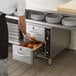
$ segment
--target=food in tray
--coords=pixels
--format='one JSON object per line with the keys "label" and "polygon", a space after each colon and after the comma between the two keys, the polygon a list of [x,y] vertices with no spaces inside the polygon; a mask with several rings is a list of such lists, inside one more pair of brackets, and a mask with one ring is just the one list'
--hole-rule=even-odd
{"label": "food in tray", "polygon": [[33,48],[33,45],[30,43],[28,43],[27,47],[29,48]]}
{"label": "food in tray", "polygon": [[37,49],[39,46],[39,44],[33,44],[33,50]]}
{"label": "food in tray", "polygon": [[35,41],[36,39],[33,35],[31,38],[32,41]]}
{"label": "food in tray", "polygon": [[43,42],[37,41],[31,42],[31,41],[28,43],[24,42],[20,43],[20,46],[26,47],[34,50],[43,45]]}

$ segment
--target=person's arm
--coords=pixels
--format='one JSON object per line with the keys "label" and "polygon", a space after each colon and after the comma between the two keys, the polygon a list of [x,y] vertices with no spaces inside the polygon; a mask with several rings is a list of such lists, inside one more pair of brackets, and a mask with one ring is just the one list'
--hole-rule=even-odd
{"label": "person's arm", "polygon": [[25,40],[23,41],[28,40],[32,37],[31,36],[28,32],[27,34],[26,28],[26,25],[25,16],[23,15],[24,16],[19,16],[19,27],[23,35],[24,39]]}
{"label": "person's arm", "polygon": [[17,10],[17,14],[19,18],[18,24],[19,22],[19,27],[22,33],[25,34],[26,34],[26,22],[25,18],[26,20],[25,15],[25,9],[26,5],[25,0],[16,0],[18,1]]}
{"label": "person's arm", "polygon": [[22,34],[24,34],[25,36],[26,32],[26,25],[25,16],[23,15],[21,16],[19,16],[19,22],[18,20],[20,31],[21,29]]}

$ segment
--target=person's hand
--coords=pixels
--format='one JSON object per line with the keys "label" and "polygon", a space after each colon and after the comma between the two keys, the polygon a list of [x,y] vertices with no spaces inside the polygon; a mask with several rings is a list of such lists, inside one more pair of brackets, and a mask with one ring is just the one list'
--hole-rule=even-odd
{"label": "person's hand", "polygon": [[29,33],[25,33],[27,34],[23,34],[24,40],[25,41],[29,41],[31,38],[31,34]]}

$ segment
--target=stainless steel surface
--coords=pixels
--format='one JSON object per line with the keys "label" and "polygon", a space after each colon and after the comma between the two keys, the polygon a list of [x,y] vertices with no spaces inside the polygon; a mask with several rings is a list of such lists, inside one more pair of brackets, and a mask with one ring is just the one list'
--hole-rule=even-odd
{"label": "stainless steel surface", "polygon": [[[45,27],[52,27],[64,29],[69,30],[76,30],[76,28],[74,27],[69,27],[71,26],[67,27],[69,26],[64,26],[61,24],[55,24],[47,23],[43,21],[39,21],[28,19],[26,19],[26,22],[30,23],[29,22],[36,24],[36,23],[41,24],[38,26],[42,27],[40,26]],[[11,16],[7,15],[6,18],[9,19],[16,20],[17,22],[18,18],[19,17],[14,16]],[[63,14],[61,15],[66,15],[64,14]],[[70,14],[69,16],[71,16]],[[54,13],[55,13],[55,12],[54,11]],[[73,15],[72,14],[72,16],[73,16]],[[75,16],[75,15],[74,14],[74,16]]]}
{"label": "stainless steel surface", "polygon": [[[43,21],[37,21],[29,19],[26,19],[27,28],[27,32],[31,34],[31,35],[36,37],[36,40],[44,42],[45,44],[42,49],[37,51],[37,56],[41,58],[48,59],[49,65],[53,64],[52,63],[52,59],[57,55],[63,50],[69,46],[70,42],[69,43],[70,39],[69,40],[70,36],[70,31],[69,30],[73,29],[70,27],[66,27],[61,25],[63,24],[53,24],[47,23]],[[22,56],[24,55],[19,56],[21,54],[16,53],[18,54],[12,53],[16,55],[13,56],[15,56],[14,59],[18,56],[19,57],[16,59],[20,60],[19,59],[26,62],[27,63],[32,63],[33,60],[34,62],[34,57],[30,57],[29,60],[27,57],[23,57],[26,55]],[[13,19],[17,21],[18,19],[18,17],[10,16],[5,16],[9,19]],[[19,46],[18,47],[19,40],[18,43],[17,42],[13,41],[14,43],[12,44],[16,45],[17,44],[18,48]],[[14,44],[15,42],[16,44]],[[14,23],[15,25],[15,22]]]}
{"label": "stainless steel surface", "polygon": [[27,27],[28,25],[27,30],[29,32],[36,37],[37,40],[44,41],[45,43],[45,47],[44,45],[45,49],[43,51],[39,51],[38,55],[39,53],[38,57],[41,56],[39,57],[43,56],[41,57],[49,60],[50,58],[51,60],[51,62],[53,58],[63,50],[66,48],[68,48],[68,47],[70,43],[70,31],[65,29],[56,28],[50,27],[45,27],[41,26],[40,28],[40,24],[36,23],[36,24],[28,22],[27,23]]}
{"label": "stainless steel surface", "polygon": [[19,29],[18,22],[18,20],[14,19],[10,18],[12,19],[8,18],[5,20],[7,20],[8,30],[8,35],[9,33],[8,38],[9,36],[8,40],[9,38],[9,43],[13,43],[11,44],[17,43],[17,44],[22,41],[19,40],[24,38],[23,37]]}
{"label": "stainless steel surface", "polygon": [[31,64],[33,64],[33,51],[31,49],[23,47],[17,45],[13,45],[13,59],[17,60]]}
{"label": "stainless steel surface", "polygon": [[33,36],[37,39],[35,40],[42,41],[44,42],[45,40],[45,28],[37,26],[39,25],[37,24],[33,25],[31,22],[31,24],[27,23],[27,29],[26,29],[29,34],[30,32],[31,36]]}
{"label": "stainless steel surface", "polygon": [[62,29],[54,28],[53,30],[52,28],[52,32],[51,43],[51,58],[53,58],[59,53],[65,49],[69,47],[70,43],[70,38],[71,34],[70,36],[70,31]]}
{"label": "stainless steel surface", "polygon": [[37,51],[40,50],[42,49],[40,48],[44,48],[42,46],[44,45],[39,46],[38,48],[34,49],[27,47],[26,47],[19,45],[13,44],[13,59],[21,61],[25,63],[31,64],[35,64],[39,59],[36,55],[37,55]]}

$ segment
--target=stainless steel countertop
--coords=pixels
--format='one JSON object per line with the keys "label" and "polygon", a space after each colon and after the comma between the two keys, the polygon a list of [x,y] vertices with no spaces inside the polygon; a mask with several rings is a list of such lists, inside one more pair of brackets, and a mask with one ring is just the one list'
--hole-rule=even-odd
{"label": "stainless steel countertop", "polygon": [[[53,24],[45,22],[38,21],[27,19],[26,20],[26,24],[31,23],[37,24],[38,26],[46,27],[55,28],[59,28],[69,30],[76,30],[76,27],[65,26],[61,24]],[[6,15],[6,18],[11,19],[18,20],[18,17],[14,16],[12,16]],[[38,24],[39,24],[40,25],[38,25]]]}

